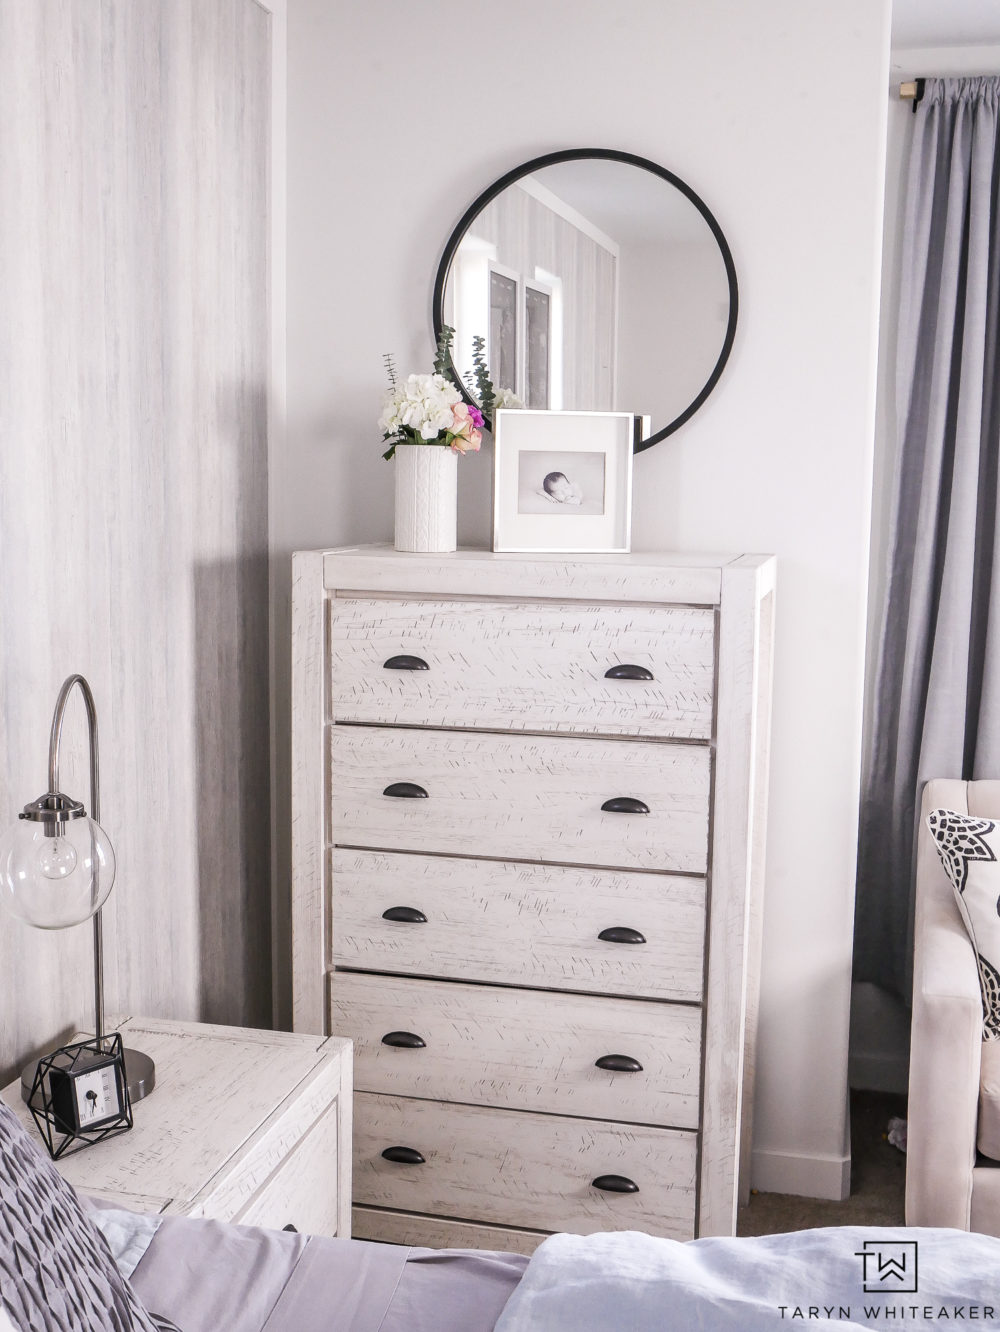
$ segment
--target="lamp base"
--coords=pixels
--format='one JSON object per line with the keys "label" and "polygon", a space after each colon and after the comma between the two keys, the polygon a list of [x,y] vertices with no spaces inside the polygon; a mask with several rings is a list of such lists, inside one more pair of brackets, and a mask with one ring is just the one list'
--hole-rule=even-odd
{"label": "lamp base", "polygon": [[[155,1065],[152,1059],[143,1053],[126,1047],[123,1051],[129,1099],[132,1104],[143,1099],[153,1091],[155,1086]],[[24,1103],[28,1102],[39,1062],[35,1060],[21,1070],[21,1096]]]}

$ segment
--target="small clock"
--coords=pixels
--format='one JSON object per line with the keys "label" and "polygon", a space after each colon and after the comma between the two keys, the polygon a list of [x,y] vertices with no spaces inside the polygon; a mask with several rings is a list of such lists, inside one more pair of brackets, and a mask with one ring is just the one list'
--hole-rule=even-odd
{"label": "small clock", "polygon": [[112,1056],[101,1060],[95,1059],[93,1063],[79,1062],[71,1069],[51,1068],[49,1075],[49,1086],[52,1109],[58,1126],[67,1133],[98,1127],[121,1117],[124,1106],[124,1096],[121,1063]]}
{"label": "small clock", "polygon": [[132,1127],[132,1115],[128,1093],[121,1036],[116,1034],[65,1046],[39,1061],[28,1104],[52,1157],[56,1159]]}

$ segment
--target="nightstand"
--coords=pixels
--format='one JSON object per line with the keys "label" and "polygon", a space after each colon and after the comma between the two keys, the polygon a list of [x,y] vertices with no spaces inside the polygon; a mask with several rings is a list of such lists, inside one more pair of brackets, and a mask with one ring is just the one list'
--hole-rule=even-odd
{"label": "nightstand", "polygon": [[[129,1045],[151,1055],[157,1067],[155,1092],[133,1106],[134,1128],[54,1163],[76,1189],[129,1209],[211,1218],[270,1228],[294,1227],[304,1233],[350,1237],[352,1064],[351,1041],[336,1038],[130,1017],[115,1026]],[[3,1100],[14,1109],[44,1147],[16,1081],[2,1091]]]}

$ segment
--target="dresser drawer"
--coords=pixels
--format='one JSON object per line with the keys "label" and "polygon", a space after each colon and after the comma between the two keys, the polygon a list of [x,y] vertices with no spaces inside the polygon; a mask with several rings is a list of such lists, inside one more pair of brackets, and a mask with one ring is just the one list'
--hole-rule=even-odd
{"label": "dresser drawer", "polygon": [[[330,974],[330,1030],[351,1032],[354,1042],[355,1086],[361,1091],[682,1128],[697,1129],[700,1069],[701,1011],[698,1007],[530,991],[515,993],[497,988],[339,972]],[[617,1067],[598,1067],[598,1060],[613,1060]]]}
{"label": "dresser drawer", "polygon": [[712,734],[715,616],[713,609],[649,606],[374,599],[340,597],[331,601],[330,656],[332,714],[337,721],[524,731],[556,731],[708,739]]}
{"label": "dresser drawer", "polygon": [[[455,1105],[362,1093],[355,1096],[354,1199],[359,1204],[534,1229],[588,1233],[600,1230],[638,1229],[670,1238],[687,1239],[694,1235],[697,1135],[693,1133]],[[593,1183],[608,1176],[626,1178],[638,1186],[638,1192],[612,1192]],[[423,1156],[423,1164],[407,1164],[384,1158],[382,1152],[401,1147]]]}
{"label": "dresser drawer", "polygon": [[[330,878],[335,894],[330,965],[423,976],[695,1002],[702,998],[705,936],[705,882],[695,877],[336,849],[331,852]],[[645,942],[638,945],[599,938],[606,930],[624,926],[637,932]]]}
{"label": "dresser drawer", "polygon": [[241,1212],[232,1219],[240,1224],[279,1229],[291,1224],[302,1233],[329,1236],[337,1235],[339,1206],[338,1185],[338,1166],[339,1106],[335,1104],[327,1109],[296,1144]]}
{"label": "dresser drawer", "polygon": [[545,1232],[520,1230],[509,1227],[489,1227],[463,1220],[459,1221],[412,1213],[354,1206],[352,1210],[352,1238],[376,1240],[383,1243],[432,1248],[472,1248],[530,1255],[546,1237]]}
{"label": "dresser drawer", "polygon": [[[704,873],[707,861],[710,758],[708,746],[565,737],[517,736],[353,726],[331,727],[331,840],[339,845]],[[611,812],[601,806],[618,799],[640,802],[649,812]]]}
{"label": "dresser drawer", "polygon": [[[268,1124],[195,1197],[193,1204],[180,1209],[191,1215],[278,1229],[291,1222],[300,1230],[329,1235],[344,1231],[337,1225],[341,1183],[349,1192],[349,1176],[339,1155],[341,1118],[346,1112],[350,1124],[351,1100],[349,1070],[345,1085],[343,1068],[330,1064],[322,1068],[307,1088],[302,1088]],[[177,1131],[190,1137],[192,1157],[202,1151],[215,1122],[225,1122],[225,1115],[215,1114],[207,1125],[196,1118]],[[269,1069],[275,1052],[262,1042],[256,1051],[258,1069]],[[148,1150],[154,1163],[162,1156],[155,1147]]]}

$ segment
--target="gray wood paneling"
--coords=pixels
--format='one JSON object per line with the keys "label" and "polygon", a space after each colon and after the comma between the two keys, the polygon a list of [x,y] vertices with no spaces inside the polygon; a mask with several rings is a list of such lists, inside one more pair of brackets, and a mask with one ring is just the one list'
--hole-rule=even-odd
{"label": "gray wood paneling", "polygon": [[[108,1004],[161,1016],[266,1025],[270,1017],[267,576],[267,267],[270,17],[254,0],[0,0],[0,288],[4,292],[0,337],[0,821],[43,789],[49,719],[61,679],[76,669],[90,678],[102,728],[102,819],[118,852],[118,880],[106,911]],[[0,916],[0,1067],[5,1071],[76,1024],[91,1022],[89,927],[47,936]],[[86,766],[66,759],[62,786],[86,794]],[[83,723],[74,700],[66,738],[83,753]]]}
{"label": "gray wood paneling", "polygon": [[523,189],[509,188],[481,211],[472,230],[474,235],[496,244],[498,262],[533,280],[537,266],[562,278],[563,320],[563,394],[565,407],[576,410],[614,410],[616,402],[614,330],[616,326],[617,256]]}

